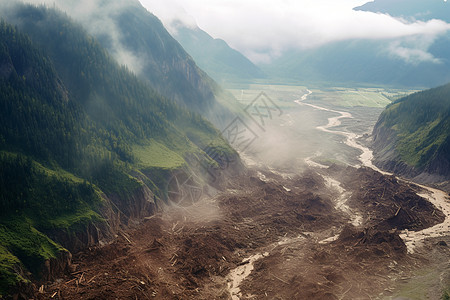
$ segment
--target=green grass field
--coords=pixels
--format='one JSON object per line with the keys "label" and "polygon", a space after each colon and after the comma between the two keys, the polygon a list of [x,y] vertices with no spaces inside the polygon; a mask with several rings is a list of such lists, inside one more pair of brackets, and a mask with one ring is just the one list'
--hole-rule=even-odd
{"label": "green grass field", "polygon": [[318,99],[323,103],[327,103],[334,106],[347,107],[361,107],[384,108],[394,100],[414,92],[416,90],[398,90],[379,88],[354,88],[332,87],[334,88],[318,89],[312,89],[313,93],[310,98],[311,100]]}
{"label": "green grass field", "polygon": [[391,101],[387,98],[379,91],[373,91],[362,89],[358,89],[356,90],[348,90],[340,92],[336,92],[336,102],[338,102],[340,106],[349,107],[359,106],[374,107],[384,107],[390,103]]}
{"label": "green grass field", "polygon": [[133,146],[133,153],[139,161],[137,165],[141,168],[153,167],[165,169],[175,169],[180,168],[186,164],[185,160],[179,155],[165,146],[153,140],[149,144],[145,145],[137,145]]}
{"label": "green grass field", "polygon": [[279,107],[282,109],[294,108],[298,106],[293,102],[305,94],[307,87],[303,86],[278,85],[256,84],[250,84],[244,89],[230,89],[229,91],[231,92],[241,105],[243,109],[254,100],[263,92]]}
{"label": "green grass field", "polygon": [[[407,90],[387,88],[371,88],[325,87],[321,88],[313,87],[309,89],[313,92],[308,99],[312,101],[320,99],[321,103],[327,103],[334,106],[347,107],[370,107],[383,108],[394,100],[417,91],[415,90]],[[243,107],[250,103],[262,92],[266,93],[280,108],[289,108],[297,106],[293,101],[299,99],[305,94],[308,87],[304,86],[286,85],[252,84],[243,89],[231,89],[229,90],[235,97]]]}

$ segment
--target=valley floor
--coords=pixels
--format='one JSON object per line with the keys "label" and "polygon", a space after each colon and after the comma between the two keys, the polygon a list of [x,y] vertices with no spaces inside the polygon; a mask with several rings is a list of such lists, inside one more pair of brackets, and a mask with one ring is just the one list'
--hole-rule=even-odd
{"label": "valley floor", "polygon": [[[75,272],[54,283],[45,286],[38,298],[71,299],[230,299],[296,299],[389,299],[399,289],[415,279],[415,274],[426,266],[439,275],[420,292],[432,299],[438,299],[442,284],[450,282],[447,263],[450,258],[450,251],[444,244],[450,244],[449,236],[429,240],[411,256],[394,228],[419,230],[442,221],[444,217],[427,202],[417,199],[414,192],[418,187],[399,182],[393,177],[385,176],[366,168],[335,167],[325,170],[307,171],[299,175],[289,174],[275,174],[266,168],[252,168],[247,175],[229,182],[229,189],[211,199],[205,199],[189,207],[174,207],[145,221],[139,228],[123,234],[111,245],[90,249],[74,256]],[[345,211],[336,206],[340,195],[336,187],[326,182],[327,177],[339,178],[342,188],[352,193],[347,194],[349,210]],[[360,214],[361,225],[352,224],[353,214]],[[238,277],[247,264],[248,273]]]}
{"label": "valley floor", "polygon": [[324,108],[320,97],[313,98],[314,103],[294,103],[293,100],[305,101],[312,93],[300,94],[284,91],[285,106],[279,105],[285,112],[280,120],[274,120],[272,125],[283,131],[267,129],[265,134],[259,133],[253,148],[259,155],[242,155],[249,168],[246,174],[228,180],[223,191],[188,206],[173,206],[150,218],[133,230],[121,233],[113,244],[89,249],[74,256],[74,271],[54,283],[44,284],[36,298],[71,299],[427,299],[440,299],[443,289],[450,286],[450,238],[449,234],[430,235],[425,229],[444,222],[449,215],[418,195],[426,195],[424,188],[366,167],[355,168],[350,165],[368,165],[370,153],[356,143],[356,137],[366,132],[371,123],[360,123],[370,115],[375,122],[378,109],[354,108],[352,114],[341,112],[339,107]]}

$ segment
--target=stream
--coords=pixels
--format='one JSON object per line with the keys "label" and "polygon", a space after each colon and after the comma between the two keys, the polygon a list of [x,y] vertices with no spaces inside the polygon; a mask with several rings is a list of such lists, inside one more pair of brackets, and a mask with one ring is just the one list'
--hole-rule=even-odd
{"label": "stream", "polygon": [[328,187],[332,189],[336,189],[339,194],[335,201],[335,208],[342,211],[350,217],[351,223],[353,226],[358,227],[362,225],[363,218],[361,214],[354,210],[349,207],[346,203],[351,198],[352,193],[346,190],[342,187],[340,182],[332,178],[327,176],[323,176]]}
{"label": "stream", "polygon": [[[405,230],[400,235],[407,247],[409,253],[414,253],[415,247],[421,245],[426,238],[437,237],[447,235],[450,231],[450,203],[449,198],[445,192],[419,184],[415,184],[424,189],[424,193],[418,193],[418,195],[426,199],[443,212],[446,217],[444,222],[423,230],[414,232]],[[392,173],[386,172],[381,170],[372,163],[373,157],[373,152],[368,148],[358,143],[357,140],[360,137],[355,133],[330,129],[341,125],[341,119],[346,118],[353,118],[352,113],[334,110],[303,102],[313,93],[307,89],[307,93],[294,102],[298,104],[308,106],[320,110],[338,114],[339,116],[328,118],[327,125],[315,127],[319,130],[326,132],[346,137],[345,144],[362,152],[357,159],[362,163],[354,167],[366,166],[385,175],[393,175]],[[240,266],[230,271],[228,278],[228,289],[233,300],[239,300],[242,296],[240,289],[240,285],[251,273],[254,267],[254,263],[260,259],[267,257],[269,252],[255,254],[243,260]],[[347,191],[342,187],[340,182],[330,177],[324,176],[325,181],[329,187],[337,190],[338,194],[335,200],[335,207],[345,213],[349,215],[351,223],[355,226],[360,226],[363,220],[361,214],[351,209],[346,203],[351,196],[351,192]],[[321,154],[319,152],[314,155],[305,159],[307,165],[314,168],[326,168],[328,167],[311,160]],[[322,244],[331,242],[337,239],[339,234],[318,242]],[[245,161],[251,165],[259,165],[249,157],[242,154]],[[266,179],[262,173],[257,174],[264,182]],[[405,181],[404,179],[399,178],[397,179]],[[276,173],[272,168],[272,172]]]}
{"label": "stream", "polygon": [[258,260],[270,254],[266,252],[262,254],[259,253],[251,256],[243,260],[240,266],[230,271],[229,276],[228,288],[231,295],[232,300],[239,300],[242,295],[240,290],[240,286],[241,282],[245,280],[250,274],[254,268],[254,263]]}
{"label": "stream", "polygon": [[[444,222],[423,230],[417,231],[412,231],[404,230],[400,235],[407,247],[409,253],[414,253],[414,249],[419,245],[421,245],[426,238],[439,237],[447,235],[450,231],[450,203],[448,195],[443,191],[415,183],[414,184],[423,188],[426,192],[416,194],[426,199],[443,212],[446,218]],[[310,106],[315,109],[326,111],[339,114],[337,117],[332,117],[328,119],[328,124],[324,126],[318,126],[317,129],[326,132],[341,135],[346,137],[345,145],[346,144],[363,152],[359,157],[362,166],[368,167],[385,175],[393,175],[392,173],[386,172],[381,170],[372,163],[373,157],[373,152],[368,148],[360,144],[356,141],[359,136],[354,133],[342,131],[335,131],[329,129],[341,125],[340,119],[347,118],[353,118],[352,113],[333,110],[304,102],[312,92],[307,89],[307,93],[294,102],[300,105]],[[323,166],[312,161],[312,156],[305,160],[307,164],[313,167],[318,167],[322,168]],[[407,181],[401,178],[396,177],[398,180]],[[341,194],[344,192],[340,190]]]}

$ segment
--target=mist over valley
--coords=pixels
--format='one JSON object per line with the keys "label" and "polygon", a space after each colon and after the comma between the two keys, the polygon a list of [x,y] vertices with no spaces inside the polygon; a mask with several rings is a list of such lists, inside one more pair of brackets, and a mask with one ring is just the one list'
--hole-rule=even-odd
{"label": "mist over valley", "polygon": [[450,294],[450,171],[450,125],[449,4],[445,1],[330,1],[203,1],[115,0],[107,1],[17,0],[0,3],[0,298],[14,299],[448,299]]}

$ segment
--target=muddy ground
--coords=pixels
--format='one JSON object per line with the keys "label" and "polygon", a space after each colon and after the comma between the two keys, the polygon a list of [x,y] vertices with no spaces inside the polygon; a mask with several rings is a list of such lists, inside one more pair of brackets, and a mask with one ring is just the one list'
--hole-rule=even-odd
{"label": "muddy ground", "polygon": [[[447,265],[450,255],[448,237],[429,241],[413,255],[407,254],[406,247],[398,233],[402,229],[419,230],[443,221],[445,215],[415,193],[419,188],[378,173],[370,169],[333,166],[327,169],[305,172],[300,175],[274,173],[265,169],[252,169],[244,176],[230,180],[227,189],[210,198],[206,198],[189,207],[172,207],[148,219],[136,229],[123,232],[113,244],[89,249],[75,255],[73,272],[53,283],[45,283],[36,297],[43,299],[230,299],[233,293],[233,299],[371,299],[388,298],[415,279],[415,274],[424,268],[439,270],[438,278],[428,285],[430,299],[439,298],[442,285],[450,284]],[[255,261],[253,272],[236,288],[230,290],[230,271],[247,263],[242,260],[260,253],[262,258]],[[340,188],[333,187],[325,178],[332,178],[340,183]],[[360,226],[351,225],[355,216],[361,217]],[[338,199],[345,200],[346,210],[336,204]]]}

